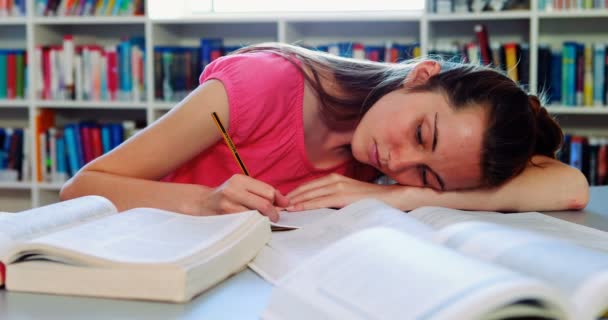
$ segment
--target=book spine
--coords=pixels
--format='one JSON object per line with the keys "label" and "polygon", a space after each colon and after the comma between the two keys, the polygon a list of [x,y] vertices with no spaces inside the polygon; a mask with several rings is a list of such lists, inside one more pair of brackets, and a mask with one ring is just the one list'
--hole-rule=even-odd
{"label": "book spine", "polygon": [[11,99],[16,99],[16,92],[17,88],[16,87],[17,67],[16,54],[13,50],[7,53],[6,62],[6,98]]}
{"label": "book spine", "polygon": [[482,24],[477,24],[473,27],[477,38],[480,55],[481,59],[481,63],[484,65],[490,65],[492,61],[492,57],[489,43],[488,31],[486,26]]}
{"label": "book spine", "polygon": [[594,98],[593,90],[594,86],[593,69],[593,47],[588,45],[584,47],[584,86],[583,90],[584,94],[583,99],[583,104],[586,106],[593,106],[593,96]]}
{"label": "book spine", "polygon": [[602,43],[595,43],[593,51],[593,74],[594,78],[593,83],[593,105],[599,106],[603,104],[603,97],[605,76],[604,69],[604,61],[606,46]]}
{"label": "book spine", "polygon": [[6,99],[8,95],[7,90],[7,57],[8,55],[6,51],[0,51],[0,99]]}

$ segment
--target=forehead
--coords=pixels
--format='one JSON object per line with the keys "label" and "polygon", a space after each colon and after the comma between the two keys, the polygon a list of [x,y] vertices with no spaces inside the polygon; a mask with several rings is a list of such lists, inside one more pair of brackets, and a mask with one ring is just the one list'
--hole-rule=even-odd
{"label": "forehead", "polygon": [[483,108],[476,106],[455,110],[451,108],[445,112],[437,112],[437,148],[428,165],[443,178],[446,188],[451,190],[478,187],[481,183],[482,174],[481,159],[483,140],[486,124],[486,115]]}

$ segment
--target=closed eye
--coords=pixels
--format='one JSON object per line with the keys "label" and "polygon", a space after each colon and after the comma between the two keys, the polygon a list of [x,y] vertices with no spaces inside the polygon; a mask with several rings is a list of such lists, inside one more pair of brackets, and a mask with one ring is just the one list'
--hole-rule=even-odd
{"label": "closed eye", "polygon": [[423,145],[422,136],[422,124],[419,124],[416,128],[416,141],[421,145]]}
{"label": "closed eye", "polygon": [[420,165],[419,167],[420,177],[422,184],[422,186],[426,186],[428,185],[427,176],[427,167],[423,165]]}

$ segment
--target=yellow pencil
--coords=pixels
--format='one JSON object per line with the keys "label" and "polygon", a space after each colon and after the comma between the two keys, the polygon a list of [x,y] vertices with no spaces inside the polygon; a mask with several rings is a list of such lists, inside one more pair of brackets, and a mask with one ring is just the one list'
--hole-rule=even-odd
{"label": "yellow pencil", "polygon": [[239,155],[233,142],[229,136],[227,132],[223,126],[216,112],[212,112],[212,117],[225,141],[232,153],[237,162],[237,163],[243,172],[246,176],[249,176],[249,173]]}

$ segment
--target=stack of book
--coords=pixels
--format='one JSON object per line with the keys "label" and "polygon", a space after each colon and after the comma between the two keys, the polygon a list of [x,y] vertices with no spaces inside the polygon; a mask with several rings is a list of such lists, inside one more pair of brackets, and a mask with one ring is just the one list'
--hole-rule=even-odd
{"label": "stack of book", "polygon": [[65,35],[61,45],[45,46],[36,46],[34,65],[36,82],[40,84],[36,93],[38,98],[50,100],[123,101],[143,101],[145,96],[145,70],[144,66],[145,56],[145,44],[143,38],[137,37],[122,40],[118,45],[103,47],[95,44],[83,45],[75,45],[75,39],[70,35]]}

